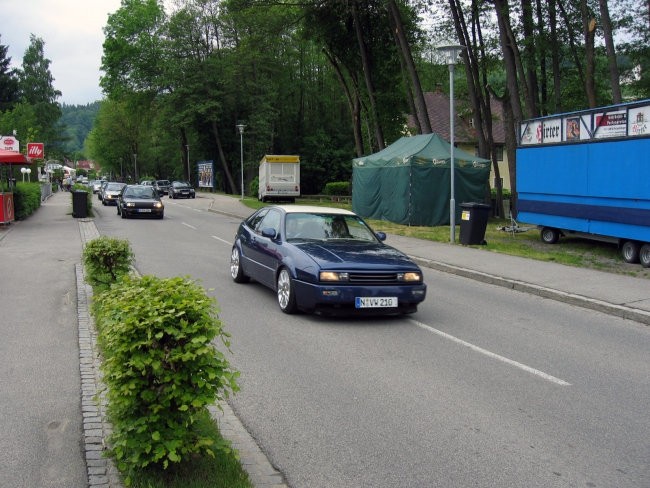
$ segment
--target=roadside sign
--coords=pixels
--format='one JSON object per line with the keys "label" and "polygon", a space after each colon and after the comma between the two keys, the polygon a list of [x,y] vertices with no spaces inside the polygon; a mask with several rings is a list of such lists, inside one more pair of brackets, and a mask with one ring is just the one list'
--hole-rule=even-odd
{"label": "roadside sign", "polygon": [[19,141],[15,137],[11,136],[2,136],[0,139],[0,148],[5,150],[19,152]]}
{"label": "roadside sign", "polygon": [[44,143],[27,143],[27,156],[32,159],[44,159]]}

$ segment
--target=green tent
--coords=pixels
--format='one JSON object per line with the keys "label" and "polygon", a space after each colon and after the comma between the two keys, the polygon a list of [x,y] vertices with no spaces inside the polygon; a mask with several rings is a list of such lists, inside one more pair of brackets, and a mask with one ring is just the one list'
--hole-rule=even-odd
{"label": "green tent", "polygon": [[[450,176],[450,144],[436,134],[428,134],[401,138],[380,152],[353,160],[352,209],[362,217],[389,221],[400,224],[420,226],[449,225]],[[466,202],[484,202],[490,171],[489,161],[455,148],[454,152],[456,217],[458,223],[461,211],[460,204]]]}

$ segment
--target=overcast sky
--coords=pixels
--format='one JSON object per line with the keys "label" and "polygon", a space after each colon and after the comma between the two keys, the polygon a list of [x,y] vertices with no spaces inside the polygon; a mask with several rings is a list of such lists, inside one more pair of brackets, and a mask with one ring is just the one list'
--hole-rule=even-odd
{"label": "overcast sky", "polygon": [[57,101],[71,105],[91,103],[103,98],[99,84],[102,47],[104,39],[103,28],[107,24],[108,15],[115,12],[121,5],[120,0],[0,0],[0,10],[2,17],[0,24],[0,44],[8,47],[7,56],[11,57],[13,67],[20,67],[25,51],[29,45],[30,33],[44,40],[44,56],[51,61],[50,70],[54,79],[53,86],[63,94]]}

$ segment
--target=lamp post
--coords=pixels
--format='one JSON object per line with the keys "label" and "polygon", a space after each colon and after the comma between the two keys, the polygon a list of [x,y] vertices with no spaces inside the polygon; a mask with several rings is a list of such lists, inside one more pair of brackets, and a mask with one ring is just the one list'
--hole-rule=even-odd
{"label": "lamp post", "polygon": [[450,90],[450,120],[449,124],[450,142],[450,234],[450,243],[455,243],[456,209],[455,200],[455,172],[454,149],[454,123],[455,119],[454,114],[454,68],[459,55],[465,48],[465,46],[459,45],[444,45],[437,48],[442,55],[449,68]]}
{"label": "lamp post", "polygon": [[190,164],[190,162],[189,145],[186,145],[187,157],[187,167],[188,183],[192,184],[191,183]]}
{"label": "lamp post", "polygon": [[236,126],[239,132],[240,136],[240,150],[241,162],[240,160],[241,168],[241,199],[243,202],[244,196],[244,181],[243,158],[243,136],[245,125],[240,122]]}
{"label": "lamp post", "polygon": [[21,171],[22,175],[22,180],[24,184],[25,180],[25,175],[27,174],[28,176],[31,172],[31,170],[30,168],[26,168],[22,167],[20,171]]}

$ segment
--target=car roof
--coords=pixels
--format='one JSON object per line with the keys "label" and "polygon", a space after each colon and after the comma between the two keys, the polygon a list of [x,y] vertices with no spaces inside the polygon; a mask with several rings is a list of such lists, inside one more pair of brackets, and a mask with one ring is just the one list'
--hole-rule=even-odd
{"label": "car roof", "polygon": [[320,213],[348,215],[356,215],[355,213],[346,209],[331,207],[312,206],[306,205],[277,205],[273,207],[282,209],[285,213]]}

